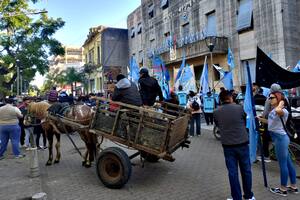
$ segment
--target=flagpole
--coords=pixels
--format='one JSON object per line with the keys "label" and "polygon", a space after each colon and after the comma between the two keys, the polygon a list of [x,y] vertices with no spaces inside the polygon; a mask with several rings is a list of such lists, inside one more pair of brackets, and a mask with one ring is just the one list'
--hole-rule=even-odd
{"label": "flagpole", "polygon": [[[261,154],[262,168],[264,184],[265,187],[268,187],[267,179],[266,174],[265,164],[264,159],[264,155],[262,145],[261,138],[259,134],[258,139],[258,143],[260,147],[261,151],[260,150]],[[258,129],[259,125],[257,117],[255,108],[254,103],[253,93],[251,91],[251,99],[253,115],[255,120],[256,130],[257,134],[258,133]],[[250,71],[249,63],[250,62],[246,61],[247,72],[248,80],[249,83],[252,83]]]}

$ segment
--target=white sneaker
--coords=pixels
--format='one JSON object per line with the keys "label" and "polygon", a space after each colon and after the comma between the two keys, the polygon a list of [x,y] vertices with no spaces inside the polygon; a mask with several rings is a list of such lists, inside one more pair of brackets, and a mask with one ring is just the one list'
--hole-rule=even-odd
{"label": "white sneaker", "polygon": [[245,199],[248,200],[256,200],[254,196],[250,199]]}

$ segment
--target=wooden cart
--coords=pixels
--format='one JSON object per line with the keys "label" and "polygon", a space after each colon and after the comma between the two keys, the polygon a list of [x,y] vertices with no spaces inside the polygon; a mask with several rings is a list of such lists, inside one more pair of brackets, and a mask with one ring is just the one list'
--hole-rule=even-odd
{"label": "wooden cart", "polygon": [[126,146],[138,151],[129,157],[125,151],[118,147],[110,147],[100,152],[97,161],[96,167],[98,176],[104,185],[110,188],[120,188],[127,183],[131,174],[131,159],[139,155],[146,160],[150,162],[157,162],[160,158],[171,162],[175,160],[171,154],[180,147],[188,147],[190,143],[187,139],[188,135],[187,128],[190,115],[182,108],[176,105],[167,103],[163,103],[158,106],[149,109],[112,101],[102,98],[97,98],[97,103],[96,112],[90,126],[90,132]]}

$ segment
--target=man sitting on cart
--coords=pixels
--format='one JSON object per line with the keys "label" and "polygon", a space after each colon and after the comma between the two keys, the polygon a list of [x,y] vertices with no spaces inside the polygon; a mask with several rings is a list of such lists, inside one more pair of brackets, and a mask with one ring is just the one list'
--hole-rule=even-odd
{"label": "man sitting on cart", "polygon": [[127,79],[123,74],[119,74],[116,78],[117,78],[117,83],[116,83],[114,91],[112,95],[112,100],[115,101],[119,101],[123,103],[129,104],[137,106],[142,106],[142,100],[137,87],[134,83]]}
{"label": "man sitting on cart", "polygon": [[140,92],[142,100],[144,106],[153,106],[157,97],[158,95],[159,97],[159,101],[163,101],[163,97],[162,92],[157,80],[154,78],[149,76],[149,73],[147,68],[142,68],[140,71],[140,77],[138,83],[139,81]]}

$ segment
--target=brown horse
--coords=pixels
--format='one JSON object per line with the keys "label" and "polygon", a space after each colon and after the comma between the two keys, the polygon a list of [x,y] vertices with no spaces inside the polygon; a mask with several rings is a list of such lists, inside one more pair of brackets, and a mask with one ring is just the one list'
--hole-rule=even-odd
{"label": "brown horse", "polygon": [[[49,108],[56,105],[51,105],[46,102],[38,102],[29,104],[28,109],[28,119],[33,118],[41,120],[42,127],[48,140],[49,157],[46,165],[51,165],[53,161],[53,138],[55,134],[57,141],[56,146],[56,157],[53,163],[59,163],[61,157],[60,148],[60,133],[70,133],[76,131],[74,128],[65,125],[56,120],[49,118]],[[83,105],[74,105],[67,108],[63,115],[66,118],[76,123],[83,125],[89,125],[93,115],[93,111],[89,106]],[[83,130],[77,130],[81,138],[85,143],[86,147],[86,151],[84,155],[82,164],[86,167],[90,167],[95,155],[96,149],[97,137],[94,135],[89,133],[87,129]]]}

